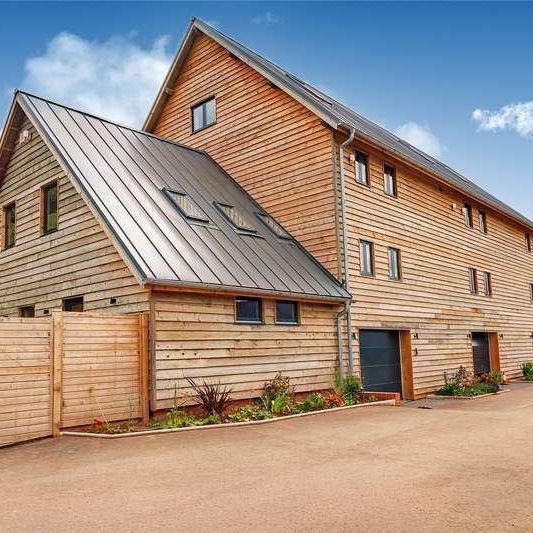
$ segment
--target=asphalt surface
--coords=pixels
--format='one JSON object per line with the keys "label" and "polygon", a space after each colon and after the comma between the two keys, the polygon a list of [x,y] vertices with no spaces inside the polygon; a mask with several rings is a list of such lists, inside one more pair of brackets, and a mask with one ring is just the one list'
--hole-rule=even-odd
{"label": "asphalt surface", "polygon": [[116,531],[364,531],[368,532],[411,531],[533,531],[533,384],[514,385],[511,393],[473,401],[438,401],[401,407],[372,407],[279,422],[274,424],[113,440],[83,439],[72,437],[41,441],[0,450],[0,531]]}

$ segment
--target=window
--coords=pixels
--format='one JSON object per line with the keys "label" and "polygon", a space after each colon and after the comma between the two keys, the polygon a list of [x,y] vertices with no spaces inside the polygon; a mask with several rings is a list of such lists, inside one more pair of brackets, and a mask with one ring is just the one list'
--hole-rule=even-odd
{"label": "window", "polygon": [[79,312],[84,312],[84,300],[82,295],[78,297],[67,298],[63,300],[63,307],[62,305],[64,311]]}
{"label": "window", "polygon": [[57,230],[58,224],[58,207],[57,186],[57,182],[54,182],[43,187],[41,192],[42,204],[42,232],[46,234]]}
{"label": "window", "polygon": [[236,303],[236,322],[253,323],[262,323],[262,303],[260,299],[253,298],[237,297],[235,301]]}
{"label": "window", "polygon": [[525,239],[526,251],[528,252],[532,252],[531,237],[529,233],[525,233]]}
{"label": "window", "polygon": [[215,123],[216,119],[215,102],[215,98],[211,98],[192,107],[192,131],[195,132],[203,129]]}
{"label": "window", "polygon": [[533,303],[533,283],[531,283],[530,286],[530,299]]}
{"label": "window", "polygon": [[216,206],[222,213],[232,224],[236,228],[243,231],[253,233],[257,232],[249,222],[234,206],[226,204],[215,202]]}
{"label": "window", "polygon": [[16,235],[16,207],[14,202],[4,208],[4,248],[9,248],[15,245]]}
{"label": "window", "polygon": [[463,214],[464,224],[468,227],[472,228],[473,227],[472,208],[469,204],[464,204],[463,209]]}
{"label": "window", "polygon": [[35,317],[35,310],[34,306],[24,306],[19,308],[19,317],[27,318],[31,318]]}
{"label": "window", "polygon": [[272,232],[280,238],[284,239],[291,240],[291,236],[285,230],[281,225],[270,216],[262,213],[258,213],[257,215],[264,224],[269,227]]}
{"label": "window", "polygon": [[488,234],[487,220],[486,213],[481,211],[479,211],[479,224],[480,232],[484,234]]}
{"label": "window", "polygon": [[164,191],[184,217],[194,221],[209,222],[207,215],[201,210],[187,194],[165,189]]}
{"label": "window", "polygon": [[369,276],[373,276],[374,274],[373,243],[368,241],[360,241],[360,270],[362,275]]}
{"label": "window", "polygon": [[491,275],[488,271],[483,273],[483,278],[484,290],[485,296],[491,296],[492,294],[492,288]]}
{"label": "window", "polygon": [[401,280],[401,269],[400,254],[400,250],[396,248],[389,247],[388,250],[389,272],[389,279],[394,280]]}
{"label": "window", "polygon": [[293,301],[276,301],[276,323],[285,324],[299,324],[298,303]]}
{"label": "window", "polygon": [[471,294],[477,294],[478,292],[477,277],[477,273],[476,269],[472,268],[468,268],[469,274],[469,289]]}
{"label": "window", "polygon": [[356,153],[355,164],[356,182],[366,185],[369,185],[368,168],[368,155],[362,152],[358,151]]}
{"label": "window", "polygon": [[395,197],[397,196],[396,173],[395,168],[390,165],[386,164],[384,166],[384,190],[387,195]]}

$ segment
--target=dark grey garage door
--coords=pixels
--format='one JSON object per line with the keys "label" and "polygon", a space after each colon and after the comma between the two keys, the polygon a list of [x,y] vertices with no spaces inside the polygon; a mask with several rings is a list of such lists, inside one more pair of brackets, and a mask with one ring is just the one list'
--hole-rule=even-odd
{"label": "dark grey garage door", "polygon": [[382,330],[360,330],[359,336],[360,340],[360,354],[362,378],[365,389],[369,391],[388,392],[402,392],[400,352],[399,345],[399,336],[398,331]]}

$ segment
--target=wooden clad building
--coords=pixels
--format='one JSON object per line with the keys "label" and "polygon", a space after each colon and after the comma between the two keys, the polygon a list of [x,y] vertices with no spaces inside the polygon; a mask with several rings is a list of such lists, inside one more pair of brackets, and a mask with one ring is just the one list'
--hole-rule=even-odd
{"label": "wooden clad building", "polygon": [[510,378],[519,376],[521,362],[533,356],[533,262],[531,238],[533,223],[456,172],[201,21],[194,19],[145,123],[145,130],[207,151],[227,171],[337,278],[344,281],[352,296],[350,337],[353,342],[353,365],[370,388],[401,391],[406,398],[419,397],[440,387],[445,372],[454,372],[461,364],[474,371],[503,370]]}

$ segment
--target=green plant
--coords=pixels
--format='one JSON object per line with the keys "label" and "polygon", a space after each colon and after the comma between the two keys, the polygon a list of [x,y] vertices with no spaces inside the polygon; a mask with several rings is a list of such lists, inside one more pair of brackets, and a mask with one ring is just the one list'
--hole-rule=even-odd
{"label": "green plant", "polygon": [[533,362],[531,361],[527,361],[523,363],[522,363],[521,367],[524,378],[528,381],[533,381]]}
{"label": "green plant", "polygon": [[223,384],[219,381],[213,384],[209,383],[203,380],[202,384],[197,384],[192,378],[186,378],[189,384],[192,388],[194,392],[194,398],[198,404],[200,404],[207,416],[213,415],[217,415],[221,418],[224,416],[225,411],[232,402],[231,397],[232,389]]}
{"label": "green plant", "polygon": [[323,396],[319,393],[312,393],[306,397],[303,401],[297,403],[294,407],[294,412],[301,413],[313,411],[325,409],[327,406],[326,401]]}
{"label": "green plant", "polygon": [[273,416],[271,412],[260,405],[256,404],[249,404],[235,410],[235,411],[228,416],[228,419],[233,422],[245,422],[255,420],[262,420],[269,419]]}
{"label": "green plant", "polygon": [[189,427],[201,425],[201,420],[194,416],[186,413],[182,411],[171,409],[163,420],[153,422],[152,426],[156,428],[169,429],[176,428]]}
{"label": "green plant", "polygon": [[462,366],[450,377],[445,371],[444,376],[445,384],[435,393],[444,396],[478,396],[484,394],[494,393],[499,390],[502,377],[501,372],[494,372],[475,378],[472,373],[467,371],[465,367]]}
{"label": "green plant", "polygon": [[343,398],[345,405],[352,405],[358,403],[359,399],[359,395],[363,388],[361,381],[358,377],[352,374],[349,374],[343,377],[337,374],[336,381],[336,392]]}
{"label": "green plant", "polygon": [[260,401],[264,409],[269,411],[276,415],[291,413],[291,399],[294,392],[294,388],[290,383],[290,377],[283,377],[281,373],[277,373],[273,379],[264,383]]}
{"label": "green plant", "polygon": [[345,405],[344,399],[338,392],[334,391],[328,391],[323,394],[327,409],[328,408],[341,407]]}

